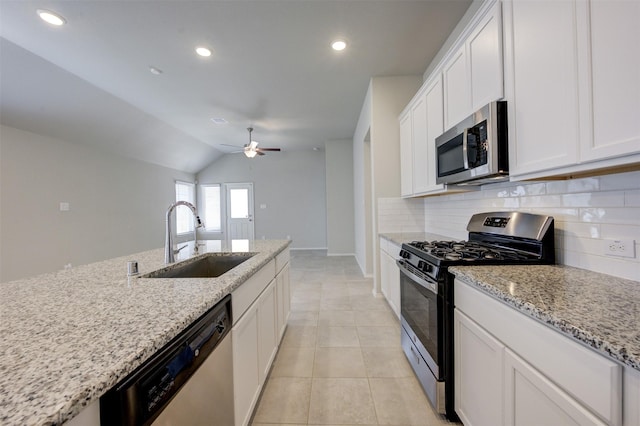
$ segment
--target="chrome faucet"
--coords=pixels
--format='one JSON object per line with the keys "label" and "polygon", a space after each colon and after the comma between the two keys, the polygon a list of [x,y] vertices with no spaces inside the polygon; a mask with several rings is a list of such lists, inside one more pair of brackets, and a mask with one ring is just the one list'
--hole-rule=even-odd
{"label": "chrome faucet", "polygon": [[186,246],[176,250],[173,249],[173,240],[171,226],[171,214],[176,207],[181,205],[189,208],[193,214],[195,219],[194,236],[194,254],[197,254],[198,250],[197,235],[197,228],[200,228],[204,226],[199,216],[195,207],[191,203],[184,201],[177,201],[169,206],[166,213],[166,223],[165,246],[165,264],[175,263],[175,255]]}

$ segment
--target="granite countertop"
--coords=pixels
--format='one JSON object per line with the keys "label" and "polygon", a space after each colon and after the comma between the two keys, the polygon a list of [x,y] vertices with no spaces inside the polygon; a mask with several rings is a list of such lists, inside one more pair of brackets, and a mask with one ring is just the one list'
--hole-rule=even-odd
{"label": "granite countertop", "polygon": [[625,279],[581,269],[560,265],[536,265],[534,266],[456,266],[449,269],[456,277],[529,316],[592,348],[602,354],[640,371],[640,282]]}
{"label": "granite countertop", "polygon": [[[218,278],[198,279],[159,279],[127,277],[127,261],[137,260],[141,274],[164,268],[164,249],[158,249],[20,280],[0,284],[0,425],[55,425],[67,421],[101,396],[220,300],[244,282],[289,245],[291,241],[247,240],[229,242],[209,241],[200,249],[200,253],[252,252],[254,256]],[[193,257],[191,246],[181,251],[176,261],[183,261]]]}

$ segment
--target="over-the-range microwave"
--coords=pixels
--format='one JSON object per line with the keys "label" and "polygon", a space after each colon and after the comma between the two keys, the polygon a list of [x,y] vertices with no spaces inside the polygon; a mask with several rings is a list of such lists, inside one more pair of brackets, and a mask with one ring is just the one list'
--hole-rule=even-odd
{"label": "over-the-range microwave", "polygon": [[495,101],[485,106],[436,138],[437,177],[436,182],[441,183],[463,185],[478,185],[507,179],[509,174],[508,163],[507,114],[506,101]]}

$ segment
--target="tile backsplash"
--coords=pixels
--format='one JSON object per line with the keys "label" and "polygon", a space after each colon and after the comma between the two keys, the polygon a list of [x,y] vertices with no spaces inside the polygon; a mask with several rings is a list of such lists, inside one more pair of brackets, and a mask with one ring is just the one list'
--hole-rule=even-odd
{"label": "tile backsplash", "polygon": [[[378,233],[429,232],[456,239],[467,239],[466,226],[472,214],[493,211],[521,211],[554,216],[555,223],[556,262],[624,278],[640,281],[640,172],[631,172],[603,176],[559,181],[510,182],[482,186],[480,190],[469,192],[415,199],[385,198],[378,199]],[[615,257],[603,254],[608,240],[634,240],[634,258]]]}
{"label": "tile backsplash", "polygon": [[[483,186],[477,191],[432,197],[415,200],[381,199],[379,203],[379,232],[408,232],[413,223],[414,216],[420,214],[420,208],[413,203],[417,201],[423,204],[424,226],[420,231],[431,232],[458,239],[467,239],[466,224],[473,213],[496,211],[520,211],[554,216],[555,223],[556,262],[629,279],[640,281],[639,245],[640,241],[640,171],[561,181],[511,182]],[[615,257],[603,254],[607,240],[634,240],[634,258]],[[391,216],[394,211],[398,213],[398,225],[394,227]]]}

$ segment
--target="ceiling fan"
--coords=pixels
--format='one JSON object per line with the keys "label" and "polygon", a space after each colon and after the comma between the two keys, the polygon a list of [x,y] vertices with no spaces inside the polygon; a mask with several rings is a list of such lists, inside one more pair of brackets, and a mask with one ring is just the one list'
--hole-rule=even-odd
{"label": "ceiling fan", "polygon": [[[246,128],[249,132],[249,143],[243,146],[242,150],[230,152],[233,153],[244,153],[248,158],[252,158],[258,155],[265,155],[265,151],[274,151],[278,152],[282,150],[279,148],[258,148],[258,142],[252,140],[251,135],[253,128],[251,127]],[[233,146],[231,145],[221,144],[227,146]],[[234,146],[235,149],[240,147]]]}

